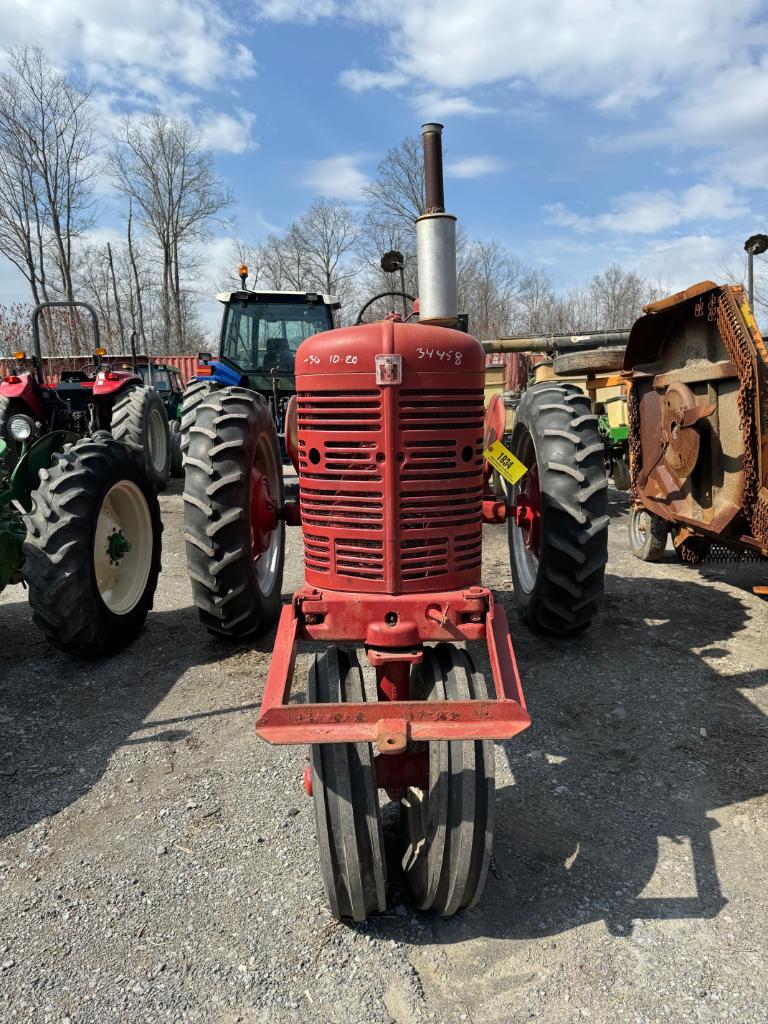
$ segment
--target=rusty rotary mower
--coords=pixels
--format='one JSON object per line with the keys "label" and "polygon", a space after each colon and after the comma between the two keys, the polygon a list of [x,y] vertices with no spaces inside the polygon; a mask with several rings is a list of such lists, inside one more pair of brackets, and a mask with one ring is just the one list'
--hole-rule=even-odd
{"label": "rusty rotary mower", "polygon": [[631,488],[630,541],[634,555],[644,560],[657,560],[663,553],[669,532],[680,559],[693,564],[703,561],[715,546],[720,555],[730,551],[734,557],[768,557],[768,352],[742,287],[703,282],[647,307],[631,330],[621,377],[629,386]]}

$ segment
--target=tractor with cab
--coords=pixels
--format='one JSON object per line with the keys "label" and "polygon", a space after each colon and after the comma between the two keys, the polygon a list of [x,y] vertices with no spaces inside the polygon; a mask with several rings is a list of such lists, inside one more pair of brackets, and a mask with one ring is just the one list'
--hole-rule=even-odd
{"label": "tractor with cab", "polygon": [[339,302],[331,295],[314,292],[247,290],[248,267],[243,264],[240,269],[241,290],[218,293],[216,297],[224,306],[218,357],[208,353],[199,353],[195,376],[188,383],[184,395],[181,425],[181,450],[186,453],[189,445],[189,431],[199,406],[212,392],[228,387],[245,388],[262,396],[276,425],[281,451],[284,456],[285,413],[290,398],[295,392],[295,361],[298,348],[304,339],[338,327]]}
{"label": "tractor with cab", "polygon": [[[101,347],[98,317],[93,307],[83,302],[58,301],[39,304],[32,313],[33,356],[29,360],[23,351],[15,354],[19,370],[0,379],[0,435],[7,447],[6,459],[13,464],[19,452],[17,439],[9,429],[10,420],[24,417],[28,427],[30,441],[52,432],[63,431],[81,437],[91,436],[99,431],[107,431],[138,454],[153,485],[159,489],[165,486],[169,473],[171,453],[168,417],[162,400],[156,391],[145,383],[141,376],[131,370],[116,370],[102,362],[105,352]],[[94,362],[81,369],[63,371],[57,383],[51,384],[45,380],[41,340],[41,318],[48,330],[52,330],[52,310],[84,309],[91,320]]]}
{"label": "tractor with cab", "polygon": [[[423,125],[426,212],[417,219],[419,315],[412,311],[308,336],[295,352],[296,390],[285,411],[287,450],[299,478],[298,501],[285,498],[276,426],[267,397],[237,384],[207,393],[197,406],[185,459],[184,515],[188,570],[202,622],[214,635],[240,642],[278,628],[255,731],[270,744],[309,744],[311,761],[303,782],[314,803],[319,860],[331,912],[338,918],[364,919],[388,906],[380,789],[400,808],[398,859],[417,907],[447,916],[474,905],[482,894],[490,863],[494,815],[494,740],[512,738],[530,725],[504,607],[481,579],[483,526],[509,524],[515,596],[522,619],[537,631],[572,637],[589,625],[602,593],[607,550],[607,490],[602,441],[587,396],[568,383],[548,382],[529,388],[521,400],[509,451],[501,439],[505,425],[484,409],[485,351],[472,335],[457,329],[456,218],[444,211],[441,124]],[[284,606],[281,601],[285,527],[300,524],[303,533],[305,581]],[[313,657],[303,694],[294,679],[298,651],[307,641],[324,648]],[[494,468],[510,480],[509,499],[497,500],[488,483]],[[477,649],[490,667],[490,679],[479,668]]]}

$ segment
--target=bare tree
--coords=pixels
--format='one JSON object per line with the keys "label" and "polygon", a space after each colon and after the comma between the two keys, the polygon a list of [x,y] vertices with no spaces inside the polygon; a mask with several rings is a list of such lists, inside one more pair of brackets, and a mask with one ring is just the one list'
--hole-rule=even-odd
{"label": "bare tree", "polygon": [[380,220],[391,219],[412,231],[414,220],[424,212],[424,175],[421,140],[414,137],[407,137],[396,147],[391,148],[378,166],[377,177],[364,190],[370,208]]}
{"label": "bare tree", "polygon": [[30,47],[9,51],[7,70],[0,75],[0,252],[18,268],[28,281],[34,302],[50,299],[51,293],[73,299],[74,242],[93,224],[93,185],[95,175],[93,125],[88,92],[79,89],[48,64],[41,49]]}
{"label": "bare tree", "polygon": [[358,268],[350,257],[354,253],[359,233],[359,222],[354,212],[340,201],[321,198],[314,201],[307,212],[295,225],[298,238],[303,247],[311,281],[324,292],[333,293],[342,297],[358,272]]}
{"label": "bare tree", "polygon": [[162,316],[168,341],[176,351],[185,351],[189,343],[187,335],[188,320],[193,308],[193,302],[183,285],[184,275],[191,267],[191,246],[208,236],[211,225],[233,200],[231,193],[221,184],[214,171],[212,153],[204,149],[202,137],[188,122],[170,119],[158,113],[137,121],[127,118],[123,121],[110,157],[110,162],[117,187],[134,205],[160,256]]}

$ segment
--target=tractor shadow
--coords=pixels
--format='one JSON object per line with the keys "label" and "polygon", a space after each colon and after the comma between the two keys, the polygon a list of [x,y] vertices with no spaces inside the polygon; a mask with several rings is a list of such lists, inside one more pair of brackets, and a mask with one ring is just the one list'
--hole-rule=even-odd
{"label": "tractor shadow", "polygon": [[[698,583],[609,576],[606,607],[586,635],[570,643],[534,637],[517,625],[510,606],[508,612],[533,725],[528,731],[498,747],[494,852],[486,890],[477,907],[449,919],[412,914],[394,859],[390,864],[393,900],[410,924],[407,941],[453,943],[477,936],[522,940],[558,934],[600,919],[614,936],[628,936],[638,919],[704,919],[716,916],[725,905],[711,843],[717,809],[768,794],[768,719],[740,690],[768,686],[768,656],[765,669],[723,676],[713,666],[728,653],[720,646],[746,628],[748,609],[737,596]],[[666,843],[684,847],[689,869],[684,875],[664,873],[664,898],[655,896],[658,886],[650,885]],[[396,924],[385,918],[373,928],[388,938]],[[394,831],[391,809],[387,809],[385,829]],[[474,653],[479,666],[488,671],[479,649]],[[507,592],[496,597],[511,606]]]}
{"label": "tractor shadow", "polygon": [[195,608],[151,612],[144,631],[130,647],[111,658],[90,662],[77,661],[50,647],[32,623],[28,604],[22,600],[0,604],[0,620],[4,639],[0,659],[0,838],[12,835],[64,809],[91,789],[103,774],[113,753],[127,743],[177,741],[189,735],[182,719],[159,724],[168,726],[146,738],[132,738],[189,667],[220,659],[221,647],[199,633]]}

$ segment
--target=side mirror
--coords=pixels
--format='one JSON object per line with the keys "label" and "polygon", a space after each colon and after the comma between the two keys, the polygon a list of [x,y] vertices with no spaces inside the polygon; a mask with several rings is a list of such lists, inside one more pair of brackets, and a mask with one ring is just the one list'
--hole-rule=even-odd
{"label": "side mirror", "polygon": [[212,362],[214,357],[211,353],[207,352],[199,352],[197,357],[198,361],[204,363],[208,363]]}

